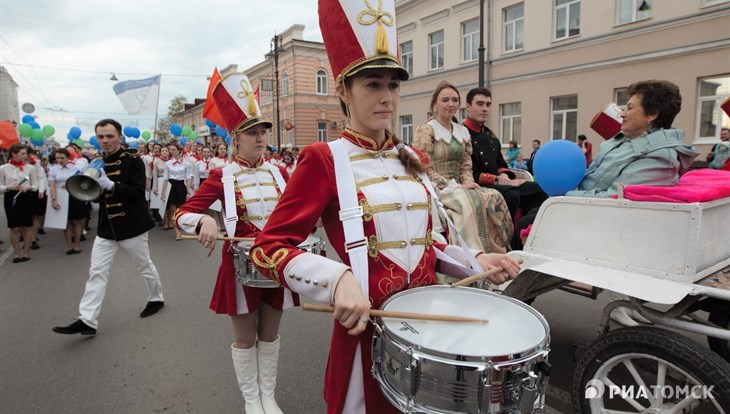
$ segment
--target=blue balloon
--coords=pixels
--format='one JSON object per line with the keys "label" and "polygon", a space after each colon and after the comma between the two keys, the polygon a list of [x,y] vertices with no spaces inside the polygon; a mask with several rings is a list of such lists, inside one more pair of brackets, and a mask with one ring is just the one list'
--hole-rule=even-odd
{"label": "blue balloon", "polygon": [[230,135],[226,135],[224,138],[225,141],[228,146],[232,145],[231,144],[231,139]]}
{"label": "blue balloon", "polygon": [[182,146],[186,146],[185,145],[187,141],[187,138],[185,137],[183,137],[180,141],[180,145]]}
{"label": "blue balloon", "polygon": [[138,143],[136,142],[130,142],[129,147],[135,149],[139,148],[138,147]]}
{"label": "blue balloon", "polygon": [[205,122],[208,127],[212,129],[216,128],[216,124],[213,122],[207,119],[206,118]]}
{"label": "blue balloon", "polygon": [[89,140],[90,144],[91,144],[96,148],[99,150],[101,149],[100,145],[96,136],[91,136]]}
{"label": "blue balloon", "polygon": [[71,142],[74,139],[70,131],[67,134],[67,140],[68,138]]}
{"label": "blue balloon", "polygon": [[30,124],[31,122],[35,122],[35,118],[33,115],[27,114],[22,117],[22,123],[26,123]]}
{"label": "blue balloon", "polygon": [[130,126],[124,126],[122,131],[124,136],[131,136],[132,130]]}
{"label": "blue balloon", "polygon": [[156,143],[154,144],[159,144],[159,141],[155,139],[156,140],[152,140],[152,142]]}
{"label": "blue balloon", "polygon": [[69,131],[69,136],[73,138],[73,139],[77,139],[80,138],[82,132],[80,128],[77,126],[72,126]]}
{"label": "blue balloon", "polygon": [[170,125],[170,132],[175,136],[180,136],[182,132],[182,127],[178,124],[174,124]]}
{"label": "blue balloon", "polygon": [[27,123],[30,125],[31,125],[33,129],[41,129],[40,125],[36,122],[33,119],[32,121]]}
{"label": "blue balloon", "polygon": [[216,126],[215,129],[215,134],[219,136],[224,137],[228,134],[227,133],[226,129],[220,126]]}
{"label": "blue balloon", "polygon": [[555,140],[547,143],[540,148],[534,159],[533,169],[536,180],[545,193],[550,196],[563,195],[568,191],[576,189],[578,185],[582,180],[584,176],[586,168],[586,161],[585,156],[580,148],[573,142],[565,140]]}
{"label": "blue balloon", "polygon": [[130,127],[131,129],[131,133],[130,137],[137,138],[139,138],[141,134],[141,132],[139,128],[135,127]]}
{"label": "blue balloon", "polygon": [[198,144],[202,144],[202,140],[198,139],[195,139],[194,142]]}

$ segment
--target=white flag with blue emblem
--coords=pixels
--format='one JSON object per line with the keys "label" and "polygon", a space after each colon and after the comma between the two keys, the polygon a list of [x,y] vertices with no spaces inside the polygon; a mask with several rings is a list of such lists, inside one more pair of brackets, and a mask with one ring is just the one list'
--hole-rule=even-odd
{"label": "white flag with blue emblem", "polygon": [[156,112],[160,86],[160,74],[149,78],[138,80],[132,80],[119,82],[112,87],[121,102],[124,108],[129,114],[134,115],[144,112],[152,113]]}

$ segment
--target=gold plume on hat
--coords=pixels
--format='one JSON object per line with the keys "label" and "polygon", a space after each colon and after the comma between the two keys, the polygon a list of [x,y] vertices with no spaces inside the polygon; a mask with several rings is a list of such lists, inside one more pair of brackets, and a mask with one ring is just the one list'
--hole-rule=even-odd
{"label": "gold plume on hat", "polygon": [[364,0],[368,8],[358,13],[357,20],[360,24],[367,25],[371,25],[377,21],[378,26],[376,32],[376,37],[375,50],[377,54],[389,54],[390,50],[387,37],[385,30],[384,25],[391,26],[394,24],[394,19],[392,14],[388,12],[383,12],[382,7],[382,0],[378,0],[378,6],[377,11],[368,0]]}
{"label": "gold plume on hat", "polygon": [[243,92],[239,92],[237,96],[242,99],[247,97],[249,98],[248,105],[248,113],[252,116],[259,116],[255,100],[255,97],[249,82],[245,79],[240,80],[240,85]]}

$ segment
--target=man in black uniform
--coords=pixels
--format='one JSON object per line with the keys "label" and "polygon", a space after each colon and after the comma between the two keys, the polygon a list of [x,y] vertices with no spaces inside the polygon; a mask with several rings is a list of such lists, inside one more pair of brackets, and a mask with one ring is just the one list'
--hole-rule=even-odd
{"label": "man in black uniform", "polygon": [[122,149],[122,126],[114,119],[105,119],[98,122],[95,128],[96,136],[103,151],[104,167],[97,181],[104,191],[101,196],[98,228],[91,255],[90,276],[86,284],[85,291],[79,306],[80,317],[73,323],[64,327],[55,327],[52,331],[63,334],[71,334],[94,335],[98,326],[97,320],[106,291],[109,276],[114,257],[120,246],[127,251],[141,276],[145,278],[149,294],[147,305],[139,316],[143,318],[157,313],[164,305],[161,284],[158,272],[151,260],[148,245],[148,231],[155,226],[149,214],[145,198],[145,166],[136,149]]}
{"label": "man in black uniform", "polygon": [[518,207],[522,207],[523,214],[540,206],[547,196],[541,189],[537,183],[516,179],[514,173],[509,170],[501,151],[501,144],[492,131],[485,125],[488,118],[492,103],[491,92],[485,88],[474,88],[468,92],[466,99],[466,107],[468,116],[464,123],[470,133],[472,146],[472,164],[474,179],[480,185],[498,190],[503,196],[514,221]]}

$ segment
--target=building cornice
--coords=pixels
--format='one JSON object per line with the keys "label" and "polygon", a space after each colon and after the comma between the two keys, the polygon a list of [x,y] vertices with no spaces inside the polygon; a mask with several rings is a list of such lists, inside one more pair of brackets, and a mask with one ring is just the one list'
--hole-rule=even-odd
{"label": "building cornice", "polygon": [[727,49],[730,45],[730,39],[722,39],[702,43],[698,43],[674,48],[611,59],[566,67],[535,72],[511,77],[507,77],[491,80],[490,86],[526,81],[542,78],[549,77],[561,76],[578,72],[601,69],[656,60],[717,50]]}
{"label": "building cornice", "polygon": [[479,0],[467,0],[463,2],[455,5],[451,7],[455,14],[458,14],[468,10],[479,6],[480,2]]}
{"label": "building cornice", "polygon": [[424,26],[445,20],[449,15],[451,9],[446,9],[422,18],[420,20]]}
{"label": "building cornice", "polygon": [[426,0],[404,0],[396,2],[396,13],[399,14],[404,13],[408,11],[418,7],[426,2]]}

